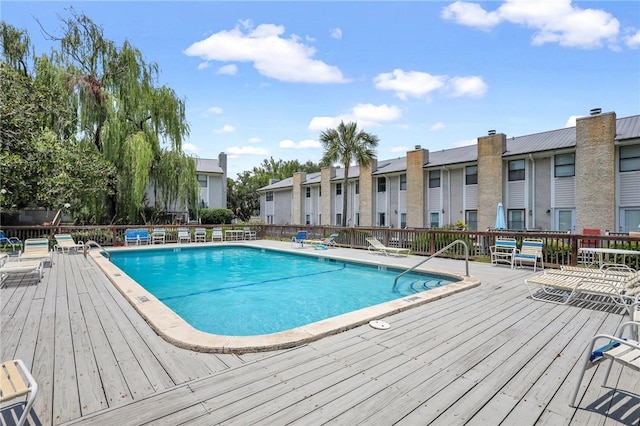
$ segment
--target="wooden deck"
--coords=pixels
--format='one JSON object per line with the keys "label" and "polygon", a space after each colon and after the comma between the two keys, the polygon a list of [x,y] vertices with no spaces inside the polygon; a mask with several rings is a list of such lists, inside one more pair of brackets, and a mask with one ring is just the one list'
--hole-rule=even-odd
{"label": "wooden deck", "polygon": [[[640,374],[614,366],[607,387],[600,386],[605,369],[602,364],[589,370],[584,378],[579,410],[567,405],[589,339],[599,332],[612,333],[626,317],[593,306],[565,306],[529,300],[523,280],[533,272],[471,263],[471,274],[481,278],[481,286],[386,318],[392,328],[380,331],[364,325],[293,349],[244,355],[195,353],[175,347],[159,338],[89,259],[79,254],[54,255],[54,267],[45,269],[43,281],[11,279],[0,290],[1,360],[23,358],[41,387],[33,408],[41,424],[124,425],[301,424],[373,425],[456,424],[620,424],[640,426]],[[434,258],[432,267],[462,272],[461,262]],[[373,256],[361,250],[362,257]]]}

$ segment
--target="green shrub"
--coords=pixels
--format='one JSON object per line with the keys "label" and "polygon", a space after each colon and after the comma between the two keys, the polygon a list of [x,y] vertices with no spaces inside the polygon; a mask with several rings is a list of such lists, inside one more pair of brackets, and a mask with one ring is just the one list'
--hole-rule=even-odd
{"label": "green shrub", "polygon": [[199,210],[199,214],[200,220],[202,224],[231,224],[233,217],[233,213],[231,210],[222,208],[204,208]]}

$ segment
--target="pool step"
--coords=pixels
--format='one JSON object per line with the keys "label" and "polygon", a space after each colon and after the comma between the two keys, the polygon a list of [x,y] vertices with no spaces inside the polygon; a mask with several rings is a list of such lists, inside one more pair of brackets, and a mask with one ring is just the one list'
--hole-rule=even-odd
{"label": "pool step", "polygon": [[414,279],[410,278],[404,279],[401,278],[398,282],[395,291],[401,295],[401,296],[405,296],[429,290],[438,287],[442,285],[442,280],[433,278],[425,280],[423,279]]}

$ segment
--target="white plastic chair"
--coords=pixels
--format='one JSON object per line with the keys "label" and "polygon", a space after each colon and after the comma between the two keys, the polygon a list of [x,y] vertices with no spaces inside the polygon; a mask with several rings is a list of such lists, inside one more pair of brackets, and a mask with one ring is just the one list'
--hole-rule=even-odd
{"label": "white plastic chair", "polygon": [[0,366],[0,403],[24,396],[28,396],[27,402],[17,424],[19,426],[24,425],[30,412],[38,390],[38,386],[35,380],[21,359],[4,362]]}

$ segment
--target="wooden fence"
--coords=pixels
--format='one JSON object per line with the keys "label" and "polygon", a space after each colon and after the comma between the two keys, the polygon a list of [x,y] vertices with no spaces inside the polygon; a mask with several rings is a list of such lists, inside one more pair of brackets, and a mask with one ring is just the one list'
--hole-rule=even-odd
{"label": "wooden fence", "polygon": [[[619,234],[615,235],[586,235],[550,232],[486,231],[482,232],[476,231],[432,229],[424,228],[409,229],[352,227],[285,225],[239,225],[200,225],[164,226],[167,242],[176,242],[178,228],[186,228],[192,230],[197,227],[207,229],[207,239],[209,241],[212,227],[220,227],[224,230],[250,228],[261,238],[289,241],[300,230],[306,230],[310,239],[319,239],[334,233],[338,234],[336,241],[340,246],[359,249],[366,249],[368,245],[366,238],[373,236],[388,246],[410,248],[413,254],[429,256],[455,240],[460,239],[467,243],[471,260],[488,261],[490,247],[497,237],[514,237],[518,242],[519,246],[524,238],[538,238],[544,241],[544,262],[546,266],[574,265],[578,263],[578,248],[583,247],[594,247],[640,251],[640,239]],[[156,227],[147,225],[131,226],[76,226],[63,224],[58,226],[7,226],[2,228],[9,237],[16,237],[23,241],[29,238],[46,237],[54,244],[54,235],[59,233],[70,234],[77,240],[93,240],[104,246],[116,246],[124,244],[124,231],[129,228],[147,228],[150,232]],[[640,255],[623,256],[618,254],[612,254],[605,260],[609,262],[624,263],[635,269],[640,269]],[[464,258],[463,248],[456,245],[443,255],[453,258]]]}

